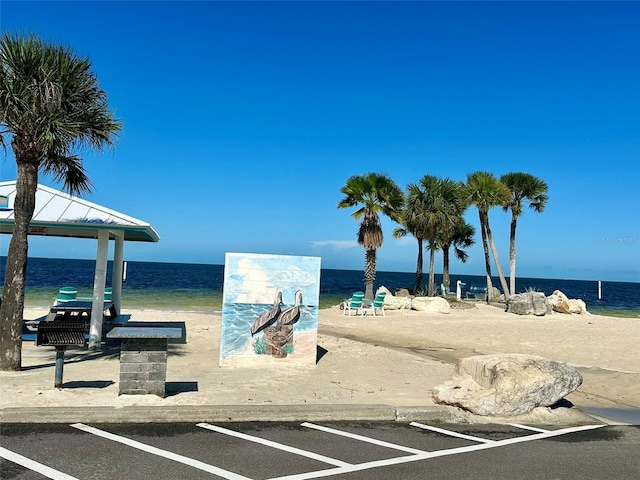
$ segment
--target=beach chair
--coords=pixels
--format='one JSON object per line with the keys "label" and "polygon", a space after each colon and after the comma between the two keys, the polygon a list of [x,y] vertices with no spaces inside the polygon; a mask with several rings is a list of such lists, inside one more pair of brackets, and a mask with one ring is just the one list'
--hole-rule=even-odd
{"label": "beach chair", "polygon": [[382,316],[386,316],[384,309],[384,299],[387,292],[379,292],[375,297],[371,305],[362,309],[362,313],[363,315],[369,312],[374,316],[376,316],[376,312],[377,310],[381,312]]}
{"label": "beach chair", "polygon": [[448,290],[447,289],[445,284],[443,283],[442,282],[440,289],[441,289],[441,293],[443,297],[452,296],[456,297],[456,292],[455,292]]}
{"label": "beach chair", "polygon": [[351,316],[351,312],[355,312],[356,315],[361,315],[364,296],[364,292],[355,292],[350,299],[345,300],[344,305],[343,314],[344,316],[348,315]]}

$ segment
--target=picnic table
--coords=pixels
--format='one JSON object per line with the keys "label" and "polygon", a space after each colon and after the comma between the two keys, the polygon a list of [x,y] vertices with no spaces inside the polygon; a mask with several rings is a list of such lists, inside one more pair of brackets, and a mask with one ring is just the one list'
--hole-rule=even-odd
{"label": "picnic table", "polygon": [[[57,318],[62,319],[71,319],[76,320],[86,316],[90,320],[93,306],[93,300],[70,300],[72,301],[61,302],[51,307],[46,319],[48,321],[52,321]],[[111,301],[104,301],[102,310],[105,317],[111,319],[115,318],[117,314],[114,303]]]}

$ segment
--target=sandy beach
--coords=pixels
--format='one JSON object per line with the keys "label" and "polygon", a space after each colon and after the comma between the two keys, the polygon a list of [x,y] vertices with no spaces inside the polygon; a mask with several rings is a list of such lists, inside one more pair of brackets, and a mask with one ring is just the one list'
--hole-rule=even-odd
{"label": "sandy beach", "polygon": [[467,356],[494,353],[520,353],[531,354],[566,363],[577,368],[584,377],[583,385],[567,398],[574,404],[584,406],[610,406],[618,404],[640,407],[640,320],[589,315],[571,315],[555,314],[547,316],[517,315],[504,312],[501,308],[477,302],[464,309],[452,309],[450,314],[427,314],[411,310],[387,312],[387,318],[371,317],[359,318],[341,316],[339,309],[324,310],[321,315],[320,328],[321,333],[344,335],[351,338],[392,347],[400,347],[450,363]]}
{"label": "sandy beach", "polygon": [[[122,311],[134,321],[183,321],[186,326],[186,343],[170,344],[167,371],[167,398],[150,395],[118,395],[119,349],[107,346],[100,352],[71,348],[66,352],[63,389],[53,389],[55,354],[53,347],[35,347],[32,341],[23,343],[23,370],[19,372],[0,372],[0,408],[77,405],[122,407],[133,405],[226,405],[385,404],[403,406],[432,406],[431,389],[451,376],[456,359],[470,355],[493,353],[528,353],[567,363],[577,368],[585,378],[582,386],[566,398],[576,406],[606,407],[620,405],[640,407],[640,320],[589,315],[516,316],[489,305],[471,304],[465,309],[453,309],[449,315],[411,311],[388,311],[386,316],[345,317],[339,308],[322,309],[319,314],[318,361],[316,365],[279,364],[273,361],[249,368],[241,366],[219,367],[221,314],[148,310]],[[42,317],[47,312],[41,309],[25,309],[25,319]]]}

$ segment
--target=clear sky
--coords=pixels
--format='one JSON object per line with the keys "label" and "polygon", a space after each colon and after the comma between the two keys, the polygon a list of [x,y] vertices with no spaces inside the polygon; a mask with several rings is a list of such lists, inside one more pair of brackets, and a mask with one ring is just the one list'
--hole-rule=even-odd
{"label": "clear sky", "polygon": [[[348,210],[336,209],[347,177],[370,172],[386,173],[402,188],[428,174],[465,181],[467,173],[484,169],[497,175],[524,170],[548,182],[550,200],[543,214],[526,211],[518,226],[518,276],[640,282],[640,2],[228,2],[112,1],[34,2],[0,2],[0,22],[3,31],[36,33],[50,42],[65,44],[91,59],[96,74],[124,127],[116,148],[101,154],[84,152],[85,164],[96,190],[86,199],[151,223],[162,238],[157,244],[126,244],[125,260],[222,264],[226,251],[321,256],[323,268],[362,269],[365,250],[356,243],[358,224]],[[394,223],[383,219],[384,245],[378,252],[378,271],[414,271],[418,245],[414,238],[393,239]],[[95,258],[96,241],[30,238],[30,257]],[[508,272],[509,215],[498,208],[489,213],[504,271]],[[484,265],[479,232],[467,264],[453,260],[451,273],[483,275]],[[0,180],[15,179],[15,164],[10,148],[0,162]],[[478,213],[472,206],[465,217],[478,228]],[[9,236],[2,236],[0,253],[6,254]],[[40,183],[57,188],[50,178],[40,177]],[[441,255],[436,256],[436,272],[442,272]]]}

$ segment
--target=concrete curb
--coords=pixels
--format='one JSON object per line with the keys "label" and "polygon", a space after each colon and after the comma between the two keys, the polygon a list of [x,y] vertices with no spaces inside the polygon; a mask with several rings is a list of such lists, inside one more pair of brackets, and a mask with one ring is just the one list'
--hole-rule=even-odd
{"label": "concrete curb", "polygon": [[45,423],[156,423],[187,422],[217,422],[320,421],[411,421],[454,422],[455,418],[447,407],[396,407],[388,405],[346,405],[220,405],[216,406],[204,405],[177,406],[165,407],[131,406],[119,408],[111,407],[27,407],[7,408],[0,410],[0,423],[10,424]]}
{"label": "concrete curb", "polygon": [[510,423],[579,425],[597,422],[612,423],[603,418],[598,418],[576,409],[572,409],[553,417],[546,415],[530,415],[509,418],[476,416],[452,407],[442,406],[415,407],[383,405],[372,405],[326,404],[322,405],[207,405],[159,406],[138,406],[116,407],[109,406],[75,407],[9,407],[0,410],[0,424],[110,423],[121,424],[145,423],[242,422],[365,421],[369,422],[384,421],[442,423],[485,424],[489,423],[500,424]]}

